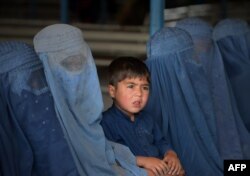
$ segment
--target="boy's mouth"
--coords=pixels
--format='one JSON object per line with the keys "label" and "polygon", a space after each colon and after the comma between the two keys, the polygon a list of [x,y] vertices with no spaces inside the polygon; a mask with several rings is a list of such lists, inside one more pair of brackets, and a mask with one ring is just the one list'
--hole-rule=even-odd
{"label": "boy's mouth", "polygon": [[137,107],[139,107],[141,105],[141,101],[134,101],[133,104],[134,105]]}

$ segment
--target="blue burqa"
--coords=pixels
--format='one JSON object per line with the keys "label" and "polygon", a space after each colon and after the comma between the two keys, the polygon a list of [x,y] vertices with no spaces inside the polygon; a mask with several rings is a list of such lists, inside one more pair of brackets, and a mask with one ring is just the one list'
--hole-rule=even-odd
{"label": "blue burqa", "polygon": [[[219,50],[217,44],[213,41],[212,37],[213,29],[211,25],[205,21],[201,19],[193,17],[190,17],[177,22],[176,26],[182,29],[187,31],[191,36],[194,43],[196,54],[199,59],[200,60],[206,74],[204,80],[207,79],[208,89],[207,96],[211,93],[212,97],[211,103],[213,104],[216,118],[215,121],[217,145],[222,159],[243,159],[247,153],[250,153],[249,148],[249,142],[250,137],[244,126],[241,118],[235,105],[235,101],[231,92],[231,86],[228,81],[228,77],[225,71],[224,64]],[[202,103],[206,102],[206,107],[209,103],[208,98],[204,98],[202,99],[207,100],[202,102]],[[247,135],[249,136],[248,140],[243,136]],[[212,114],[212,108],[211,111],[208,113]]]}
{"label": "blue burqa", "polygon": [[37,33],[34,38],[34,46],[44,66],[47,81],[51,90],[55,103],[55,108],[66,139],[68,142],[80,175],[94,176],[95,175],[107,176],[116,175],[146,175],[146,171],[136,166],[136,162],[135,158],[127,147],[107,141],[102,128],[99,124],[102,116],[103,104],[101,92],[95,64],[90,48],[84,40],[81,30],[73,26],[64,24],[55,24],[46,27]]}
{"label": "blue burqa", "polygon": [[[7,103],[4,99],[4,97],[0,95],[0,115],[1,119],[0,128],[0,175],[7,175],[11,176],[20,175],[26,175],[26,173],[29,173],[33,159],[31,149],[22,131],[15,118],[13,120],[11,117],[9,113],[10,113]],[[25,163],[25,158],[29,158],[31,162],[27,162],[26,167],[20,163]],[[21,151],[20,149],[24,150],[27,155],[25,157],[21,157]]]}
{"label": "blue burqa", "polygon": [[[165,137],[170,138],[173,148],[177,153],[185,170],[187,176],[193,176],[199,175],[208,176],[214,175],[218,176],[223,175],[223,163],[218,151],[213,133],[211,133],[211,129],[215,129],[213,122],[214,119],[208,119],[208,114],[204,112],[205,108],[201,103],[201,96],[200,92],[197,92],[197,89],[208,89],[202,84],[199,81],[204,82],[204,76],[198,74],[204,74],[203,68],[195,54],[195,51],[192,39],[188,33],[181,29],[173,27],[174,28],[164,28],[155,33],[148,42],[147,49],[147,58],[146,63],[151,73],[151,91],[148,104],[145,109],[154,113],[157,121],[162,124],[162,127]],[[193,81],[197,80],[198,84]]]}
{"label": "blue burqa", "polygon": [[250,133],[250,110],[249,106],[250,102],[250,58],[250,31],[247,22],[240,19],[224,19],[215,26],[213,36],[219,47],[225,66],[226,71],[228,75],[235,97],[239,111],[245,125]]}
{"label": "blue burqa", "polygon": [[210,49],[212,50],[211,45],[211,39],[208,38],[209,34],[212,34],[212,30],[208,24],[201,20],[197,18],[188,18],[177,22],[176,27],[187,31],[190,35],[194,44],[195,55],[191,58],[195,59],[196,64],[185,64],[189,77],[195,91],[197,99],[205,118],[206,123],[210,132],[210,134],[213,138],[214,143],[217,145],[218,138],[217,137],[216,121],[216,117],[214,109],[212,93],[210,89],[210,83],[211,79],[210,75],[212,67],[212,59],[208,59],[211,57],[212,53]]}
{"label": "blue burqa", "polygon": [[29,176],[33,175],[37,176],[68,175],[75,176],[79,175],[76,168],[75,164],[68,145],[56,116],[53,99],[46,82],[42,65],[35,52],[33,47],[22,42],[11,41],[0,43],[0,91],[1,115],[0,136],[1,168],[3,175],[14,176],[18,175],[23,176]]}

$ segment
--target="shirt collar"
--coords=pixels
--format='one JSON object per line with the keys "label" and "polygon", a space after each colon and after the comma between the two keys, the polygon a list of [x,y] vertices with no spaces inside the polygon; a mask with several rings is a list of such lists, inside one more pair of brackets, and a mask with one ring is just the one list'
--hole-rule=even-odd
{"label": "shirt collar", "polygon": [[[128,121],[133,123],[130,119],[130,117],[121,110],[114,104],[116,103],[113,103],[112,108],[113,114],[114,112],[116,116],[120,118],[126,119]],[[138,114],[135,114],[135,121],[133,122],[136,122],[138,118],[140,113],[136,113]]]}

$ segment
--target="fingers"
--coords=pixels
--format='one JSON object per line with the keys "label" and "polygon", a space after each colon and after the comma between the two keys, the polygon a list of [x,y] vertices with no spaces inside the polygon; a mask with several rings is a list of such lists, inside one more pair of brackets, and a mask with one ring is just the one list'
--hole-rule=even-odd
{"label": "fingers", "polygon": [[171,174],[174,175],[179,175],[180,174],[181,166],[179,165],[177,165],[174,169]]}
{"label": "fingers", "polygon": [[182,168],[180,163],[179,162],[175,162],[171,161],[168,163],[169,169],[168,174],[171,175],[179,175]]}
{"label": "fingers", "polygon": [[156,176],[165,176],[168,172],[169,168],[168,170],[168,166],[163,160],[161,163],[152,169],[152,171],[155,175]]}
{"label": "fingers", "polygon": [[160,169],[158,168],[153,168],[152,171],[154,174],[154,176],[162,176],[162,173]]}
{"label": "fingers", "polygon": [[163,161],[163,172],[165,176],[167,174],[169,170],[169,166]]}
{"label": "fingers", "polygon": [[170,161],[171,162],[168,162],[169,169],[168,174],[173,175],[173,171],[175,170],[175,163]]}

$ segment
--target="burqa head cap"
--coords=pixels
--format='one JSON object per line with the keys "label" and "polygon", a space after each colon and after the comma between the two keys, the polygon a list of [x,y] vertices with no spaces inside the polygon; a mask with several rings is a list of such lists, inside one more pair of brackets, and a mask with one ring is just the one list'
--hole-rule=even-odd
{"label": "burqa head cap", "polygon": [[155,57],[159,57],[163,56],[167,54],[178,52],[189,48],[193,46],[193,42],[191,36],[185,31],[179,28],[173,27],[165,27],[158,31],[152,36],[147,44],[147,57],[150,58]]}
{"label": "burqa head cap", "polygon": [[229,36],[240,35],[249,32],[249,27],[246,21],[245,21],[241,19],[237,19],[229,18],[221,21],[214,27],[213,36],[214,40],[220,40],[222,38]]}
{"label": "burqa head cap", "polygon": [[189,17],[191,18],[186,18],[181,20],[176,23],[176,27],[183,29],[189,32],[191,35],[192,36],[206,37],[210,38],[212,37],[212,33],[213,29],[211,25],[207,22],[202,19],[195,17]]}
{"label": "burqa head cap", "polygon": [[20,41],[3,41],[5,42],[0,42],[0,73],[7,72],[22,65],[35,60],[39,61],[38,57],[35,52],[33,47],[30,45]]}
{"label": "burqa head cap", "polygon": [[36,34],[33,41],[35,48],[36,52],[50,52],[63,50],[72,47],[78,46],[84,44],[85,42],[83,38],[83,35],[81,30],[73,26],[66,24],[55,24],[46,27]]}

